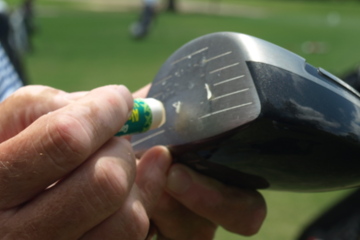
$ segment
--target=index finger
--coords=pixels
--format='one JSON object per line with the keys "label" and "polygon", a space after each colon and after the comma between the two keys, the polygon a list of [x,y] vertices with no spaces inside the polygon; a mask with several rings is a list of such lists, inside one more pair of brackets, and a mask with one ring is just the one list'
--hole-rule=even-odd
{"label": "index finger", "polygon": [[86,92],[67,93],[63,91],[56,89],[44,86],[31,85],[31,86],[22,87],[13,94],[10,97],[0,104],[0,124],[1,122],[0,129],[1,134],[0,137],[0,142],[4,141],[16,135],[30,125],[34,121],[41,116],[51,111],[53,111],[65,106],[74,101],[84,96]]}
{"label": "index finger", "polygon": [[127,119],[129,113],[132,108],[133,99],[129,91],[124,86],[107,86],[92,91],[80,99],[56,111],[41,117],[18,135],[0,144],[0,167],[0,209],[12,207],[22,203],[35,195],[76,168],[118,131]]}

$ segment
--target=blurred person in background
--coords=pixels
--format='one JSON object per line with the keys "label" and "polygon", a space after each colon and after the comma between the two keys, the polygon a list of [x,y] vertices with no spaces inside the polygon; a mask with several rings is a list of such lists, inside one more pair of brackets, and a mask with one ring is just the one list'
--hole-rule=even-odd
{"label": "blurred person in background", "polygon": [[32,37],[36,31],[35,23],[34,8],[35,0],[23,0],[19,7],[17,7],[11,12],[10,17],[10,23],[13,31],[12,32],[11,40],[14,46],[19,53],[23,55],[33,51]]}
{"label": "blurred person in background", "polygon": [[2,47],[15,70],[21,80],[22,84],[28,83],[28,79],[23,62],[24,55],[32,50],[31,38],[33,37],[35,26],[34,28],[33,0],[24,0],[21,5],[13,10],[10,9],[5,1],[0,0],[0,40]]}
{"label": "blurred person in background", "polygon": [[[0,102],[4,99],[18,88],[23,85],[27,83],[27,79],[24,68],[21,55],[16,47],[13,40],[14,34],[14,30],[10,20],[11,16],[11,13],[9,8],[5,1],[0,0],[0,42],[2,47],[0,49],[0,60],[2,64],[2,69],[0,69],[1,72],[4,72],[5,68],[7,69],[6,73],[11,76],[4,80],[4,74],[0,75],[1,79],[0,80]],[[7,66],[11,66],[11,68],[15,68],[11,71],[9,71]]]}
{"label": "blurred person in background", "polygon": [[[143,0],[143,6],[139,19],[134,23],[130,26],[130,31],[132,36],[136,39],[138,39],[143,38],[147,36],[151,28],[156,16],[159,3],[159,0]],[[175,0],[167,0],[167,8],[166,6],[167,11],[175,12],[176,10],[176,5]]]}
{"label": "blurred person in background", "polygon": [[24,0],[20,6],[20,7],[16,9],[12,17],[13,18],[13,22],[14,28],[18,26],[19,30],[23,31],[23,36],[17,36],[23,38],[23,40],[19,40],[23,46],[19,46],[19,48],[22,48],[22,52],[24,52],[24,53],[33,51],[33,49],[32,38],[36,31],[35,20],[34,22],[35,16],[34,7],[35,1],[33,0]]}

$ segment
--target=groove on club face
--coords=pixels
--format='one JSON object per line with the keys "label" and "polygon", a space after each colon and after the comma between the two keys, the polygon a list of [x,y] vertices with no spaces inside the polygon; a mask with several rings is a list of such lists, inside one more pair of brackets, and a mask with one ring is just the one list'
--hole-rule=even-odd
{"label": "groove on club face", "polygon": [[167,122],[159,129],[134,137],[133,146],[137,149],[146,149],[150,146],[161,144],[161,145],[172,146],[193,143],[211,138],[241,126],[255,119],[260,112],[260,105],[256,90],[236,39],[230,38],[226,35],[219,34],[198,39],[187,44],[174,53],[164,64],[155,78],[149,93],[147,97],[155,97],[164,103],[166,110],[166,115]]}

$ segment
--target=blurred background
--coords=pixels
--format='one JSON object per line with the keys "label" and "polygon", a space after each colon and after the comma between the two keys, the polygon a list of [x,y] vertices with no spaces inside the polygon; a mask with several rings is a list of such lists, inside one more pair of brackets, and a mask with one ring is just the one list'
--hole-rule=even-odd
{"label": "blurred background", "polygon": [[[221,31],[231,31],[249,34],[266,40],[281,46],[302,56],[312,65],[323,68],[342,78],[360,64],[360,0],[339,0],[335,1],[325,0],[212,0],[177,0],[175,11],[168,11],[167,1],[161,1],[147,35],[140,39],[135,39],[131,32],[131,26],[138,20],[143,7],[141,0],[35,0],[35,34],[32,39],[32,50],[25,55],[25,65],[31,83],[48,85],[68,91],[88,90],[105,84],[124,84],[134,91],[146,84],[151,82],[164,61],[176,50],[189,41],[205,34]],[[293,193],[270,191],[262,191],[268,205],[268,216],[260,233],[252,237],[243,237],[232,234],[220,229],[216,235],[216,240],[239,240],[243,239],[256,240],[294,240],[305,226],[315,217],[338,200],[352,191],[349,190],[324,193]],[[5,0],[12,8],[20,4],[21,0]]]}

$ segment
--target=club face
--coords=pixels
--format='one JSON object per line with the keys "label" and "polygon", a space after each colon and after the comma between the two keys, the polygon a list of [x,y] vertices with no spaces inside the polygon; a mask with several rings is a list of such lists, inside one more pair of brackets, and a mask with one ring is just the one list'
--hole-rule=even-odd
{"label": "club face", "polygon": [[166,110],[166,122],[161,128],[142,134],[134,136],[133,143],[135,150],[141,151],[155,145],[171,146],[194,143],[218,136],[237,128],[257,118],[260,112],[260,101],[246,64],[243,50],[235,34],[211,34],[195,40],[183,46],[170,57],[163,65],[153,82],[147,97],[156,98],[163,102]]}

